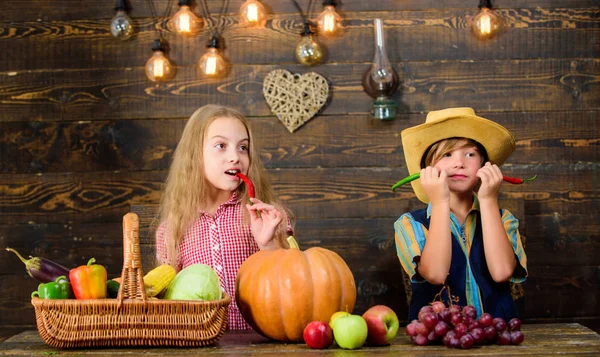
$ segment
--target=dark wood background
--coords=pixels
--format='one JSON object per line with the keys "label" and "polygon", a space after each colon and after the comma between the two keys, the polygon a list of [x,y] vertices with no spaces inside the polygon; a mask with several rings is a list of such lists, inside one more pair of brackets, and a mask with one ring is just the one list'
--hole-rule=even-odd
{"label": "dark wood background", "polygon": [[[0,18],[0,247],[13,247],[26,255],[43,256],[73,268],[94,257],[107,267],[111,276],[119,275],[122,262],[121,218],[133,204],[156,204],[175,147],[189,114],[204,104],[217,103],[235,107],[248,116],[262,147],[262,156],[277,191],[298,217],[297,236],[304,249],[317,244],[340,253],[354,272],[358,289],[357,314],[379,302],[393,307],[403,321],[407,314],[401,271],[393,246],[393,223],[402,212],[421,206],[408,186],[393,194],[388,187],[407,173],[400,141],[400,130],[423,122],[428,111],[455,106],[471,106],[480,114],[506,126],[517,137],[517,151],[502,168],[504,173],[516,176],[538,175],[537,181],[521,186],[503,185],[503,199],[522,198],[530,275],[520,305],[525,322],[574,321],[596,327],[600,318],[600,223],[598,166],[600,90],[600,13],[598,0],[569,0],[493,1],[507,26],[496,39],[481,43],[468,30],[468,18],[477,12],[478,1],[390,0],[344,0],[338,8],[344,17],[344,33],[337,39],[317,39],[328,51],[328,62],[310,69],[297,64],[293,53],[303,24],[290,1],[262,0],[272,14],[264,29],[240,28],[235,16],[243,0],[229,0],[229,13],[219,20],[224,24],[225,57],[232,66],[230,75],[218,80],[201,78],[195,68],[210,33],[205,29],[196,39],[181,38],[168,31],[164,16],[167,0],[154,0],[161,19],[153,20],[148,1],[129,1],[137,33],[125,43],[112,38],[107,28],[113,15],[114,1],[4,0]],[[317,71],[331,82],[331,100],[322,113],[291,135],[271,112],[262,97],[262,80],[268,72],[282,68],[299,73]],[[372,100],[362,90],[360,79],[373,57],[373,19],[384,19],[389,56],[403,82],[395,98],[401,105],[397,119],[388,123],[371,119],[368,113]],[[29,297],[38,284],[26,274],[23,266],[11,253],[3,252],[0,259],[0,327],[18,329],[36,325]],[[170,45],[169,56],[178,67],[173,81],[157,87],[146,79],[143,68],[159,29]],[[209,0],[209,8],[216,14],[222,1]],[[145,248],[151,252],[151,237],[144,237]]]}

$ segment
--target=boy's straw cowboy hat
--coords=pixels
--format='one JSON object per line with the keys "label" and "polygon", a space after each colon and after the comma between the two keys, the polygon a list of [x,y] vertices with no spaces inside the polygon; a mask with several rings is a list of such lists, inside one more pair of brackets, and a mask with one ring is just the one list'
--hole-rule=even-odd
{"label": "boy's straw cowboy hat", "polygon": [[[451,108],[429,112],[426,119],[425,123],[401,131],[402,144],[408,170],[410,175],[420,171],[422,161],[431,145],[441,140],[456,137],[462,137],[474,140],[482,145],[485,149],[489,160],[492,164],[501,165],[512,153],[515,149],[515,138],[506,128],[490,120],[477,116],[472,108],[462,107],[464,108]],[[428,199],[418,179],[411,182],[414,191],[418,199],[424,203],[428,203]]]}

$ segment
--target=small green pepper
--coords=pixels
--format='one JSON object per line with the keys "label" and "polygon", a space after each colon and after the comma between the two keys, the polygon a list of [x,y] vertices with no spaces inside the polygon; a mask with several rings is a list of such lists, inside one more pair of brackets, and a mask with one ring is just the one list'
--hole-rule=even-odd
{"label": "small green pepper", "polygon": [[73,290],[72,289],[71,284],[67,281],[65,276],[60,276],[53,282],[39,284],[37,291],[32,292],[31,297],[39,297],[43,299],[70,299],[74,298]]}
{"label": "small green pepper", "polygon": [[107,283],[107,297],[110,298],[117,298],[120,287],[120,285],[117,281],[113,280],[108,280]]}
{"label": "small green pepper", "polygon": [[418,172],[416,173],[404,178],[393,185],[391,188],[391,189],[394,193],[396,189],[401,186],[405,184],[413,181],[419,178],[420,176],[420,172]]}

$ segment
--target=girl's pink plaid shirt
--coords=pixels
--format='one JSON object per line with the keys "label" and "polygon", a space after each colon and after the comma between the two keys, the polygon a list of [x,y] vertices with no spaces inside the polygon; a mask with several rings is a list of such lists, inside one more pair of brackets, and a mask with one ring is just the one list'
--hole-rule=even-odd
{"label": "girl's pink plaid shirt", "polygon": [[[200,263],[212,267],[219,277],[221,286],[232,298],[228,315],[229,321],[228,328],[236,330],[252,328],[243,319],[235,301],[235,282],[238,270],[244,261],[251,255],[260,250],[251,233],[250,226],[242,223],[242,205],[234,192],[229,200],[219,206],[213,218],[204,211],[199,211],[197,219],[191,224],[179,246],[179,259],[177,267],[178,271],[190,265]],[[167,253],[165,241],[166,222],[162,222],[156,231],[156,244],[157,258],[160,263],[167,263]]]}

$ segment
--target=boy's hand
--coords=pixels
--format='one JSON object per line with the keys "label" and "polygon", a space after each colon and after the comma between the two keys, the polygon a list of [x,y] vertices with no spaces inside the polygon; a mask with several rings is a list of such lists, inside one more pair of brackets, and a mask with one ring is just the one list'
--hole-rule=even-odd
{"label": "boy's hand", "polygon": [[246,203],[246,207],[250,213],[251,223],[251,231],[260,249],[276,249],[277,245],[273,238],[274,238],[276,229],[283,219],[283,215],[274,206],[265,203],[256,198],[251,198],[252,205]]}
{"label": "boy's hand", "polygon": [[440,170],[435,167],[429,166],[421,170],[420,175],[421,184],[431,203],[449,203],[450,197],[450,193],[447,181],[447,174],[444,170]]}
{"label": "boy's hand", "polygon": [[478,197],[480,200],[491,199],[495,199],[497,200],[502,182],[503,178],[501,171],[497,165],[493,165],[488,161],[484,166],[478,170],[476,176],[481,179],[481,185],[478,192]]}

